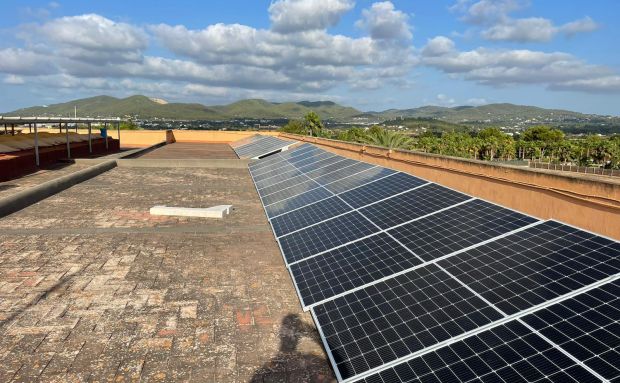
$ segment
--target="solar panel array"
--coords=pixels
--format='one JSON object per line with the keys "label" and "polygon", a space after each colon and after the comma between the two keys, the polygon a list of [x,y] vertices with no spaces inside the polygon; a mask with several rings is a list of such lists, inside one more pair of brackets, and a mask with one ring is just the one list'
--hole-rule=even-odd
{"label": "solar panel array", "polygon": [[553,221],[543,221],[407,174],[335,155],[307,143],[299,147],[250,164],[250,171],[304,310],[310,310],[339,381],[387,382],[506,381],[620,381],[620,243]]}
{"label": "solar panel array", "polygon": [[274,153],[284,150],[295,143],[294,141],[284,140],[276,137],[270,136],[255,135],[255,136],[250,137],[249,142],[239,146],[233,146],[233,149],[239,158],[244,159],[258,159],[268,155]]}

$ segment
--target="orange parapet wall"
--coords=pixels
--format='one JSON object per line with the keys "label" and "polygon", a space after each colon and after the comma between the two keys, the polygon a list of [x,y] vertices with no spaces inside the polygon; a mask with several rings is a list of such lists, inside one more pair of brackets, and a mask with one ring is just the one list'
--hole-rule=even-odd
{"label": "orange parapet wall", "polygon": [[[177,142],[196,142],[219,143],[229,143],[249,137],[256,134],[278,136],[278,132],[235,131],[218,131],[196,130],[173,130],[173,134]],[[121,130],[120,133],[122,147],[145,147],[166,141],[166,130]],[[109,130],[108,132],[110,137],[117,138],[117,130]]]}
{"label": "orange parapet wall", "polygon": [[341,155],[403,171],[483,199],[532,215],[541,219],[555,219],[588,230],[620,240],[620,180],[607,177],[558,172],[492,163],[484,161],[463,159],[411,151],[394,150],[341,141],[295,135],[283,133],[281,137],[314,143],[325,149]]}

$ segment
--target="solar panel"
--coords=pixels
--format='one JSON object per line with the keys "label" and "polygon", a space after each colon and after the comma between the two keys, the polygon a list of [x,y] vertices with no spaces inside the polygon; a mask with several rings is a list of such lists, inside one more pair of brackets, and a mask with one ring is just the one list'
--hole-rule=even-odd
{"label": "solar panel", "polygon": [[435,184],[428,184],[418,188],[382,201],[370,206],[360,209],[360,212],[382,228],[386,229],[394,226],[423,216],[448,207],[472,198],[469,196]]}
{"label": "solar panel", "polygon": [[306,178],[306,181],[301,182],[296,185],[268,195],[262,197],[263,204],[269,205],[282,200],[288,198],[298,195],[315,188],[320,186],[315,182]]}
{"label": "solar panel", "polygon": [[552,221],[548,221],[543,223],[439,261],[440,265],[507,314],[513,314],[562,295],[620,272],[620,243],[616,242]]}
{"label": "solar panel", "polygon": [[255,181],[260,182],[275,176],[278,175],[293,171],[298,171],[296,167],[289,164],[285,165],[272,168],[265,169],[266,171],[260,173],[252,174]]}
{"label": "solar panel", "polygon": [[284,237],[279,238],[280,244],[285,258],[289,264],[346,243],[371,234],[378,231],[378,229],[358,213],[354,211],[353,212],[343,215],[296,232]]}
{"label": "solar panel", "polygon": [[431,264],[324,303],[313,308],[314,315],[321,329],[327,347],[342,378],[346,379],[406,356],[412,353],[503,318],[501,314],[436,266]]}
{"label": "solar panel", "polygon": [[333,164],[322,167],[305,173],[307,176],[314,179],[331,173],[355,164],[360,163],[357,161],[341,157],[340,156],[341,160],[333,163]]}
{"label": "solar panel", "polygon": [[344,160],[342,156],[333,155],[333,153],[326,153],[326,156],[319,161],[312,163],[296,163],[295,165],[301,172],[306,173],[311,172],[326,166],[331,165],[337,162]]}
{"label": "solar panel", "polygon": [[337,194],[365,185],[383,178],[390,175],[397,173],[396,171],[381,167],[376,167],[371,169],[370,169],[329,184],[329,185],[324,186],[329,190],[335,194]]}
{"label": "solar panel", "polygon": [[279,172],[275,171],[275,172],[270,173],[268,177],[263,177],[259,179],[254,178],[255,183],[257,188],[260,189],[270,186],[297,176],[302,174],[298,170],[294,169],[295,170],[290,170]]}
{"label": "solar panel", "polygon": [[317,152],[311,152],[289,160],[289,163],[294,166],[299,167],[312,164],[324,159],[330,158],[336,156],[332,153],[330,153],[323,151]]}
{"label": "solar panel", "polygon": [[359,381],[365,383],[402,382],[561,382],[601,382],[598,378],[557,349],[541,337],[518,321],[514,320],[478,334],[384,370]]}
{"label": "solar panel", "polygon": [[[620,380],[619,362],[620,332],[619,281],[593,288],[620,275],[619,243],[552,221],[540,222],[536,219],[399,172],[349,159],[308,146],[300,153],[282,153],[269,164],[250,169],[304,309],[310,308],[339,380],[372,382],[421,381],[587,381],[601,378]],[[577,288],[587,292],[575,296]]]}
{"label": "solar panel", "polygon": [[344,178],[361,172],[369,169],[374,168],[374,166],[366,163],[358,162],[351,165],[321,176],[314,178],[316,182],[322,185],[326,185],[330,183],[338,181]]}
{"label": "solar panel", "polygon": [[266,212],[269,217],[274,217],[315,202],[332,196],[333,194],[323,188],[317,188],[278,202],[277,202],[265,207]]}
{"label": "solar panel", "polygon": [[421,219],[411,222],[388,231],[392,235],[399,241],[414,252],[425,261],[429,261],[482,242],[536,222],[536,219],[484,201],[476,199]]}
{"label": "solar panel", "polygon": [[620,281],[617,280],[535,312],[523,318],[523,321],[599,374],[610,381],[617,381],[620,377]]}
{"label": "solar panel", "polygon": [[321,301],[326,300],[350,290],[421,264],[421,260],[384,233],[379,233],[367,238],[299,262],[290,266],[291,273],[297,286],[303,306],[307,307]]}
{"label": "solar panel", "polygon": [[322,201],[306,206],[294,211],[277,217],[271,220],[272,227],[277,237],[279,237],[311,225],[331,218],[349,211],[352,209],[337,197],[332,197]]}
{"label": "solar panel", "polygon": [[300,175],[292,177],[280,182],[266,186],[258,190],[261,196],[265,196],[299,184],[301,182],[307,181],[309,179],[305,175],[301,174]]}
{"label": "solar panel", "polygon": [[239,158],[257,158],[283,149],[295,143],[294,141],[283,140],[275,137],[267,136],[263,136],[259,140],[258,138],[247,144],[234,148],[235,151]]}
{"label": "solar panel", "polygon": [[415,177],[400,172],[384,178],[380,182],[367,184],[341,194],[341,196],[344,200],[355,208],[358,208],[416,187],[425,184],[427,182]]}

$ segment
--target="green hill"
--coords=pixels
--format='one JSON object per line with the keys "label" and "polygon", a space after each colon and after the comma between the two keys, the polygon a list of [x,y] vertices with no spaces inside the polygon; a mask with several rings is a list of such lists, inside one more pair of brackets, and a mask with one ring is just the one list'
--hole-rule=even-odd
{"label": "green hill", "polygon": [[310,111],[314,110],[324,119],[345,120],[362,112],[353,108],[343,106],[327,101],[312,102],[304,101],[297,103],[290,102],[284,103],[274,103],[259,99],[242,100],[228,105],[211,106],[189,103],[166,103],[162,100],[149,98],[145,96],[138,95],[120,99],[108,96],[100,96],[45,106],[38,106],[21,109],[3,114],[7,116],[73,116],[77,105],[78,116],[87,117],[131,116],[138,118],[155,118],[185,120],[222,120],[236,118],[277,118],[290,119],[301,118]]}

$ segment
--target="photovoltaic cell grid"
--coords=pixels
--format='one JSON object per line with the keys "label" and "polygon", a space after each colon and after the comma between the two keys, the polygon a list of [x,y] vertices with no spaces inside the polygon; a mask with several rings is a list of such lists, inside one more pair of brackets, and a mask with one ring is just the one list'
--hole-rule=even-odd
{"label": "photovoltaic cell grid", "polygon": [[370,286],[366,288],[314,307],[313,311],[322,331],[335,363],[343,379],[347,379],[369,370],[492,322],[502,318],[501,314],[441,270],[435,265],[429,265]]}
{"label": "photovoltaic cell grid", "polygon": [[283,149],[295,143],[296,142],[281,139],[269,136],[262,136],[259,138],[253,139],[250,143],[235,148],[234,149],[239,158],[257,158]]}
{"label": "photovoltaic cell grid", "polygon": [[336,216],[351,211],[350,207],[337,197],[332,197],[325,200],[306,206],[295,211],[272,219],[271,222],[274,231],[277,237],[282,236]]}
{"label": "photovoltaic cell grid", "polygon": [[427,182],[415,177],[400,172],[384,178],[379,182],[372,182],[341,194],[341,198],[354,207],[358,208],[419,186],[423,185]]}
{"label": "photovoltaic cell grid", "polygon": [[406,382],[496,382],[500,381],[511,382],[519,381],[528,382],[601,382],[598,378],[559,350],[556,345],[609,381],[616,381],[620,376],[618,367],[620,340],[620,282],[614,281],[561,302],[464,339],[381,371],[360,381],[367,383]]}
{"label": "photovoltaic cell grid", "polygon": [[403,244],[414,252],[426,262],[482,242],[536,222],[535,218],[477,199],[421,219],[411,222],[387,231]]}
{"label": "photovoltaic cell grid", "polygon": [[289,264],[349,242],[379,231],[380,230],[357,212],[353,211],[344,215],[328,220],[289,235],[279,238],[280,243],[284,257]]}
{"label": "photovoltaic cell grid", "polygon": [[507,314],[513,314],[616,274],[620,273],[620,243],[603,238],[553,221],[548,221],[478,247],[439,261],[438,264]]}
{"label": "photovoltaic cell grid", "polygon": [[427,184],[418,188],[382,201],[361,209],[359,211],[383,229],[390,228],[402,223],[407,222],[412,220],[464,201],[472,198],[469,196],[435,184]]}
{"label": "photovoltaic cell grid", "polygon": [[291,273],[297,286],[304,306],[308,306],[380,279],[421,264],[421,260],[395,241],[385,233],[378,234],[297,263],[290,267]]}
{"label": "photovoltaic cell grid", "polygon": [[620,374],[620,282],[616,280],[562,302],[537,311],[523,318],[523,321],[604,377],[610,381],[619,381]]}
{"label": "photovoltaic cell grid", "polygon": [[470,337],[382,371],[359,381],[366,383],[409,382],[551,382],[566,383],[601,382],[599,379],[521,323],[515,320]]}
{"label": "photovoltaic cell grid", "polygon": [[[428,189],[439,201],[444,188],[420,180],[417,186],[408,187],[409,176],[378,167],[368,168],[347,176],[343,169],[332,165],[339,159],[331,157],[308,164],[304,159],[297,160],[303,173],[322,174],[315,167],[328,167],[327,175],[341,174],[346,177],[264,207],[269,217],[286,223],[287,211],[292,214],[328,199],[335,194],[361,211],[387,231],[379,233],[355,212],[313,223],[306,229],[298,229],[298,223],[291,224],[297,231],[283,237],[280,243],[304,306],[313,305],[315,319],[324,336],[324,342],[342,379],[354,380],[360,373],[366,375],[371,368],[381,369],[385,364],[416,352],[421,353],[428,346],[462,333],[496,321],[508,314],[515,313],[617,273],[618,243],[551,221],[536,225],[510,235],[505,234],[535,222],[532,218],[481,200],[476,200],[447,189],[456,196],[454,202],[444,208],[437,204],[428,216],[403,224],[411,215],[396,203],[384,205],[393,212],[386,214],[371,208],[399,197],[411,204],[410,188]],[[547,368],[546,379],[561,381],[565,374],[586,381],[591,377],[587,371],[569,359],[563,358],[552,345],[536,354],[544,355],[551,364],[542,363],[540,358],[525,360],[537,368]],[[439,293],[434,284],[451,286],[445,301],[438,299],[422,300],[426,306],[415,300],[393,308],[394,296],[401,303],[408,296],[428,292]],[[493,368],[487,375],[475,373],[484,381],[515,376],[513,368]],[[492,268],[485,265],[477,251],[485,246],[497,247],[505,257],[494,254]],[[598,355],[590,361],[609,368],[609,360],[614,360],[617,347],[608,343],[605,357]],[[445,366],[437,365],[421,380],[429,381],[440,376],[451,377]],[[416,274],[432,287],[425,291],[421,286],[402,284],[403,279]],[[394,371],[405,368],[401,364],[366,379],[392,379]],[[396,315],[413,334],[408,334],[401,325],[397,338],[390,330],[396,331]],[[415,320],[403,320],[404,310],[418,310]],[[459,367],[451,370],[461,382],[468,375]],[[300,222],[307,218],[299,212],[297,217],[292,215],[289,222]],[[562,275],[568,268],[574,271],[576,266],[581,266],[582,273]],[[457,253],[435,263],[427,263],[456,251]],[[397,176],[387,188],[379,184]],[[476,312],[467,312],[464,303],[476,308]],[[519,373],[524,373],[526,364],[521,362]],[[614,370],[606,370],[606,376],[614,376]],[[527,264],[528,257],[533,257],[535,264]],[[408,287],[403,290],[394,289],[400,284]],[[395,276],[401,263],[406,266]],[[427,302],[439,305],[440,312]],[[326,175],[320,175],[315,179],[323,181]],[[472,361],[468,368],[479,367]],[[493,278],[503,281],[493,285]],[[285,154],[295,158],[294,151]],[[503,290],[499,284],[511,286]],[[493,305],[489,306],[477,293]],[[352,217],[354,222],[343,222]],[[390,329],[389,317],[394,323]]]}
{"label": "photovoltaic cell grid", "polygon": [[307,306],[341,293],[410,268],[433,259],[462,249],[472,244],[472,238],[478,243],[490,238],[498,236],[535,222],[535,219],[481,200],[474,200],[438,214],[438,218],[427,217],[388,231],[397,240],[413,252],[407,250],[386,234],[380,234],[290,266],[304,305]]}

